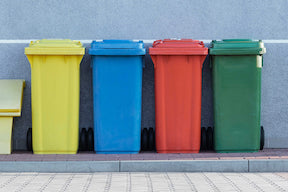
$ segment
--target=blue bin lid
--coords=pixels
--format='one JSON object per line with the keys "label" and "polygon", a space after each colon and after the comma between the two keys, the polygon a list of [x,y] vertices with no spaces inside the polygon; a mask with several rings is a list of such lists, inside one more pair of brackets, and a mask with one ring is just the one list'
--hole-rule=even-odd
{"label": "blue bin lid", "polygon": [[94,41],[91,43],[91,47],[89,50],[89,54],[92,55],[145,55],[146,51],[144,47],[144,45],[143,41],[125,40],[103,40],[101,41]]}

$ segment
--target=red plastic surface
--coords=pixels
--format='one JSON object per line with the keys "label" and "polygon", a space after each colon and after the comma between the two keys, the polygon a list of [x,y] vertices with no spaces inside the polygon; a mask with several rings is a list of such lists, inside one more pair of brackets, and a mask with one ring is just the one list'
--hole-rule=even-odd
{"label": "red plastic surface", "polygon": [[[201,98],[202,76],[202,66],[208,51],[200,41],[184,40],[177,41],[173,40],[168,43],[173,43],[174,47],[172,45],[159,45],[158,41],[154,42],[153,46],[157,47],[160,55],[156,55],[152,50],[156,48],[150,48],[149,52],[154,63],[155,71],[155,84],[156,126],[155,130],[156,136],[156,149],[158,153],[198,153],[200,148],[201,128]],[[165,49],[170,46],[172,48],[171,52],[178,53],[182,53],[181,55],[165,55],[161,54],[161,49]],[[190,51],[193,55],[189,54],[185,55],[181,51],[187,48],[195,47],[200,54],[195,56],[195,50]],[[159,46],[162,46],[166,48],[158,48]]]}
{"label": "red plastic surface", "polygon": [[149,50],[150,55],[207,55],[208,53],[208,48],[204,48],[204,44],[202,41],[189,39],[174,40],[168,39],[163,39],[165,40],[160,40],[154,41],[153,46],[153,47],[149,49]]}

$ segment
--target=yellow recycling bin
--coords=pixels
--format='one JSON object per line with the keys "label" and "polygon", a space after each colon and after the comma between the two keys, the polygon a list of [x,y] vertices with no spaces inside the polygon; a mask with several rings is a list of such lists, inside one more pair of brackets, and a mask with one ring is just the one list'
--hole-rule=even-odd
{"label": "yellow recycling bin", "polygon": [[12,135],[13,121],[13,117],[16,117],[21,116],[22,101],[23,95],[23,90],[25,85],[25,81],[23,80],[0,80],[0,154],[11,154],[12,148]]}
{"label": "yellow recycling bin", "polygon": [[25,47],[25,53],[31,65],[31,89],[32,121],[32,136],[33,152],[36,154],[76,154],[78,149],[79,127],[79,102],[80,70],[80,63],[85,53],[85,49],[79,41],[66,40],[44,40],[35,41],[30,43],[29,47]]}

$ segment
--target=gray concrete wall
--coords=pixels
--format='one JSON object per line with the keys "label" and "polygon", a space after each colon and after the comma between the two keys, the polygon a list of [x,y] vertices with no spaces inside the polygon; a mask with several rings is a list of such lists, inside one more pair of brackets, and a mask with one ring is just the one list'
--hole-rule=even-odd
{"label": "gray concrete wall", "polygon": [[[11,43],[3,40],[18,40],[52,38],[63,38],[92,40],[93,39],[152,39],[175,38],[211,39],[234,38],[246,38],[270,40],[277,39],[288,39],[287,11],[288,1],[284,0],[271,1],[267,0],[216,0],[212,1],[204,0],[126,0],[122,1],[114,0],[64,0],[60,1],[54,0],[39,0],[35,1],[27,0],[2,0],[0,4],[1,9],[0,16],[0,79],[9,78],[21,78],[26,80],[27,84],[24,94],[22,118],[15,118],[13,137],[14,150],[20,150],[25,149],[26,128],[31,127],[30,72],[30,66],[24,54],[24,47],[29,45],[25,43]],[[288,148],[288,131],[287,127],[288,97],[287,83],[288,61],[286,52],[288,44],[270,43],[267,46],[267,53],[264,57],[264,63],[262,81],[262,120],[266,133],[266,142],[265,147],[274,148]],[[89,66],[90,58],[87,54],[81,64],[81,74],[80,127],[86,127],[93,126],[92,91],[91,71]],[[143,72],[143,98],[142,127],[155,127],[153,66],[150,57],[146,55],[146,67]],[[206,63],[203,70],[202,126],[213,126],[211,75],[211,71]],[[84,45],[89,47],[89,43]],[[147,47],[152,45],[147,43]]]}

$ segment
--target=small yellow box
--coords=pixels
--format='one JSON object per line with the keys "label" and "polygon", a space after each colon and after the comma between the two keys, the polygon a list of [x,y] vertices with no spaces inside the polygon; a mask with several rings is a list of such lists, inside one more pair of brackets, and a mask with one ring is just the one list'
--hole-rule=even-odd
{"label": "small yellow box", "polygon": [[78,149],[79,127],[79,104],[80,70],[80,63],[85,53],[85,49],[79,41],[65,40],[44,40],[46,39],[33,42],[31,42],[29,47],[25,48],[25,53],[27,56],[31,66],[31,89],[32,121],[32,134],[33,152],[36,154],[76,154]]}
{"label": "small yellow box", "polygon": [[25,81],[23,80],[6,80],[2,79],[4,80],[0,80],[0,154],[10,154],[12,150],[12,135],[13,121],[13,117],[16,117],[21,116],[22,101],[23,95],[23,90],[25,85]]}

